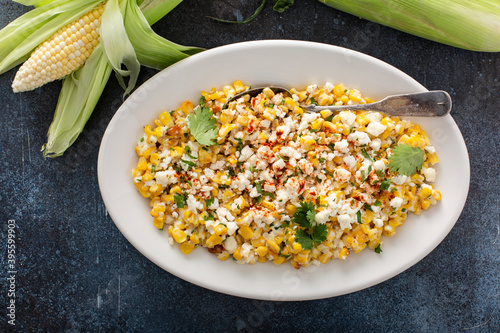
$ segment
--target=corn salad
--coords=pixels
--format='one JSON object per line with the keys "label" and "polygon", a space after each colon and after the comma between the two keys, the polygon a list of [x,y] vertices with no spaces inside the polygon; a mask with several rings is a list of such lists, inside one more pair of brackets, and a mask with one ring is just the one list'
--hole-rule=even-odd
{"label": "corn salad", "polygon": [[[149,198],[154,225],[159,229],[168,228],[171,244],[178,243],[183,254],[188,254],[198,246],[205,247],[222,261],[231,258],[239,263],[271,262],[278,264],[289,262],[296,268],[328,262],[332,259],[343,259],[366,248],[381,252],[382,236],[394,236],[397,227],[403,224],[409,212],[419,214],[441,199],[441,193],[430,184],[436,180],[436,170],[431,166],[438,162],[435,150],[424,131],[416,124],[376,112],[339,112],[304,113],[298,104],[341,105],[373,102],[354,89],[346,89],[343,84],[310,85],[304,90],[291,89],[292,96],[277,94],[267,88],[256,97],[245,96],[231,103],[222,111],[222,106],[232,95],[250,89],[239,80],[218,90],[202,91],[201,103],[211,109],[217,121],[216,144],[208,146],[199,145],[187,126],[187,116],[193,112],[193,104],[187,101],[175,110],[162,112],[152,126],[147,125],[135,149],[140,159],[132,172],[135,186],[144,197]],[[388,167],[389,159],[395,146],[402,144],[421,148],[426,155],[421,169],[411,176],[399,175]],[[313,204],[312,226],[323,225],[324,235],[309,246],[300,241],[294,215],[303,203]]]}

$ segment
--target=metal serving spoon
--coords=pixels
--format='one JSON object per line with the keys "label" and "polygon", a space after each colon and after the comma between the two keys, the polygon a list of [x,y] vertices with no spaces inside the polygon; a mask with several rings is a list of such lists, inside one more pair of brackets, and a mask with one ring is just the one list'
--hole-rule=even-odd
{"label": "metal serving spoon", "polygon": [[[368,110],[381,112],[391,116],[408,116],[431,117],[439,117],[447,115],[450,111],[452,106],[451,98],[447,92],[441,90],[388,96],[377,102],[365,104],[360,104],[333,106],[303,105],[303,104],[298,105],[307,112],[319,112],[323,110],[339,111],[348,110]],[[228,99],[221,109],[226,109],[229,103],[243,96],[248,95],[254,97],[261,93],[265,87],[258,87],[237,94]],[[267,86],[276,94],[281,92],[287,95],[292,96],[291,92],[283,87],[273,86]]]}

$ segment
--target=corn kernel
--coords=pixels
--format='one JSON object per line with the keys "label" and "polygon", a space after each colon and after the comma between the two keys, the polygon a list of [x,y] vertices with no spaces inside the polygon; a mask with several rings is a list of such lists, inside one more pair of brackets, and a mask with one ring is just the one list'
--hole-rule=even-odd
{"label": "corn kernel", "polygon": [[279,253],[280,249],[279,245],[278,245],[274,239],[268,239],[266,243],[267,243],[268,247],[272,250],[277,253]]}
{"label": "corn kernel", "polygon": [[207,247],[212,248],[217,245],[221,244],[223,240],[220,235],[218,235],[214,233],[208,239],[206,243]]}
{"label": "corn kernel", "polygon": [[189,241],[188,241],[186,242],[185,242],[180,245],[180,249],[182,253],[186,255],[192,252],[196,245]]}
{"label": "corn kernel", "polygon": [[262,257],[266,256],[268,252],[268,248],[265,246],[260,246],[255,250],[258,255]]}
{"label": "corn kernel", "polygon": [[233,254],[234,259],[239,260],[243,259],[242,258],[242,256],[240,252],[241,248],[242,247],[237,247],[234,253]]}
{"label": "corn kernel", "polygon": [[187,237],[186,233],[178,228],[174,228],[174,229],[172,232],[172,236],[177,243],[183,243],[185,240],[186,242]]}
{"label": "corn kernel", "polygon": [[253,231],[249,226],[244,225],[239,228],[238,233],[246,240],[250,240],[254,236],[254,232]]}
{"label": "corn kernel", "polygon": [[226,226],[222,224],[218,224],[213,228],[214,234],[220,235],[225,234],[228,230]]}

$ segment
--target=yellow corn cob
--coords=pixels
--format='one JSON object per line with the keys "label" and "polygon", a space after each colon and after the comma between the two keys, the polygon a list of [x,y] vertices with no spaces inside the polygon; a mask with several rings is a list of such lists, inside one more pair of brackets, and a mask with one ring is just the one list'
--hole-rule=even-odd
{"label": "yellow corn cob", "polygon": [[37,48],[31,55],[29,59],[22,65],[16,74],[12,87],[14,92],[20,92],[32,90],[52,81],[65,77],[83,65],[90,56],[95,47],[98,43],[99,34],[98,29],[101,22],[101,17],[105,7],[105,3],[101,3],[85,15],[64,27],[58,31],[51,37]]}

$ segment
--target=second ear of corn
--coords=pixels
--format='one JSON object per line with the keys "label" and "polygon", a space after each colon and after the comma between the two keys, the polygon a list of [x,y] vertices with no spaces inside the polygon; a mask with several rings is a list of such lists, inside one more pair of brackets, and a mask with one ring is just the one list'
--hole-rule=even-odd
{"label": "second ear of corn", "polygon": [[22,92],[32,90],[52,81],[63,78],[82,66],[89,57],[99,42],[99,29],[101,22],[101,17],[105,7],[105,3],[101,3],[89,12],[79,19],[69,24],[58,31],[51,37],[37,48],[30,57],[19,69],[12,84],[13,92]]}

